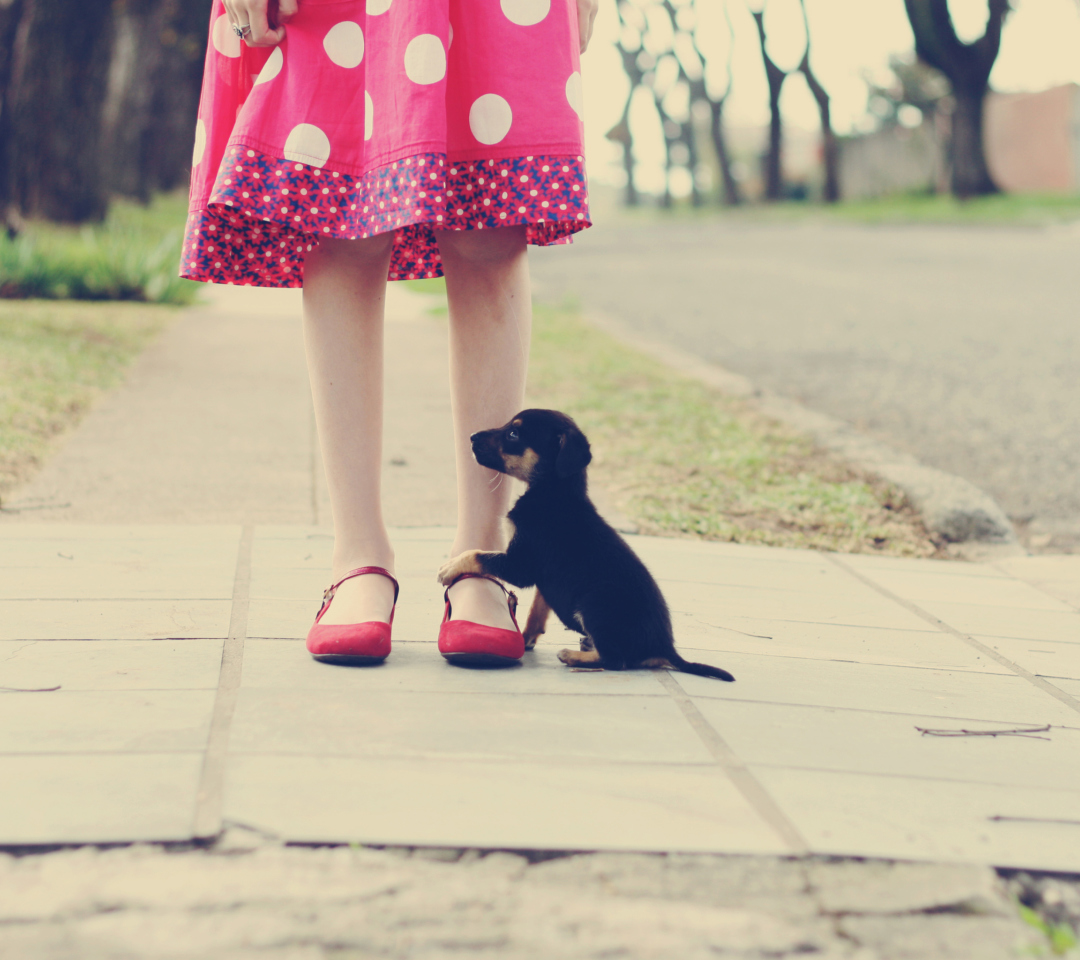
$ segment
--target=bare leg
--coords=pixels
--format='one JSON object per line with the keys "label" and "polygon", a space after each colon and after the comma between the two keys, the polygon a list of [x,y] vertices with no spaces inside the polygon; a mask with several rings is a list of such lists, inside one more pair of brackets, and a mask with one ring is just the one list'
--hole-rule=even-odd
{"label": "bare leg", "polygon": [[[304,333],[314,405],[333,518],[335,537],[332,570],[334,582],[354,567],[377,564],[394,573],[394,556],[382,517],[380,495],[383,392],[383,319],[386,281],[393,235],[386,234],[364,240],[325,240],[305,258]],[[322,624],[344,624],[389,619],[393,598],[393,585],[382,576],[361,576],[342,584]]]}
{"label": "bare leg", "polygon": [[[508,510],[511,487],[509,478],[476,464],[468,437],[474,432],[502,424],[522,408],[531,330],[531,298],[524,226],[437,233],[446,276],[450,321],[450,371],[458,485],[458,528],[451,556],[469,549],[501,551],[506,548],[502,520]],[[472,579],[460,582],[450,590],[454,617],[508,629],[513,627],[502,592],[490,582]]]}

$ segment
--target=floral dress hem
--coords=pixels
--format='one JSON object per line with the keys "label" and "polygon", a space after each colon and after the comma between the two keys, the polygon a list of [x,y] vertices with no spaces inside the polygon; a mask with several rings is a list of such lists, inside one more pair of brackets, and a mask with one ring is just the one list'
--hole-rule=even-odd
{"label": "floral dress hem", "polygon": [[324,168],[295,152],[283,159],[249,137],[229,144],[207,202],[192,202],[182,253],[181,275],[192,280],[269,287],[302,287],[304,257],[322,238],[357,239],[395,231],[388,280],[403,280],[442,276],[442,265],[434,230],[490,229],[525,224],[527,242],[537,245],[570,243],[573,234],[590,226],[584,159],[574,152],[559,153],[560,145],[526,156],[451,157],[437,150],[425,150],[382,163],[362,174]]}

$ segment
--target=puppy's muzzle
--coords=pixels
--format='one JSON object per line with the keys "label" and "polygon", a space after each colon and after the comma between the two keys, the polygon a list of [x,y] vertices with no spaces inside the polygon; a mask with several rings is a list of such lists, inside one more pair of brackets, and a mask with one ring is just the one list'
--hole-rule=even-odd
{"label": "puppy's muzzle", "polygon": [[499,431],[482,431],[473,434],[470,438],[474,458],[481,465],[500,472],[505,472],[505,465],[499,440]]}

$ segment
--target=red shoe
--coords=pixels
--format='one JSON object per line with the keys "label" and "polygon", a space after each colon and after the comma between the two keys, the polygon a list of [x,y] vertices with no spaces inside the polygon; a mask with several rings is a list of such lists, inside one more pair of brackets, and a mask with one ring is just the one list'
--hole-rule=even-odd
{"label": "red shoe", "polygon": [[[447,588],[444,594],[445,605],[444,618],[439,631],[438,648],[442,655],[452,663],[469,666],[502,666],[519,663],[525,651],[524,639],[516,622],[517,596],[494,577],[480,574],[466,573],[457,577]],[[451,607],[448,590],[456,583],[467,578],[479,578],[489,580],[499,586],[506,595],[511,618],[515,626],[514,630],[503,629],[464,620],[451,621]]]}
{"label": "red shoe", "polygon": [[323,662],[347,665],[367,665],[381,663],[391,652],[391,628],[395,611],[392,607],[389,623],[380,621],[369,621],[356,624],[320,625],[320,621],[329,607],[338,587],[347,580],[364,574],[375,573],[387,578],[394,584],[394,608],[398,597],[399,585],[395,578],[384,568],[376,566],[364,566],[351,571],[325,591],[323,603],[307,636],[307,649],[314,659]]}

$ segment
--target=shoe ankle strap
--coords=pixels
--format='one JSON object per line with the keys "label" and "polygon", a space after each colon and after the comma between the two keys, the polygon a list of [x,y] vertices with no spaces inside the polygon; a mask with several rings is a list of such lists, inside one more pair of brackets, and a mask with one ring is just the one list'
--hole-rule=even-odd
{"label": "shoe ankle strap", "polygon": [[517,627],[516,614],[518,603],[518,597],[513,591],[509,589],[499,580],[492,575],[468,572],[457,575],[447,586],[444,592],[444,602],[449,606],[449,589],[462,580],[475,578],[487,580],[497,585],[506,596],[512,620]]}
{"label": "shoe ankle strap", "polygon": [[397,601],[399,592],[399,582],[384,568],[377,566],[363,566],[350,571],[324,591],[323,602],[319,615],[320,615],[332,599],[340,585],[352,578],[362,575],[372,573],[381,575],[392,581],[394,588],[394,605]]}

